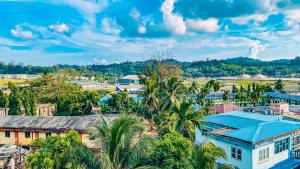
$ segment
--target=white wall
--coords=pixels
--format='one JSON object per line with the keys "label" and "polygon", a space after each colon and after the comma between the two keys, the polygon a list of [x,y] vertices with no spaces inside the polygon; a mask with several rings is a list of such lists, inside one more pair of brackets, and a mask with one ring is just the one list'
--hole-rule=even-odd
{"label": "white wall", "polygon": [[[289,151],[287,150],[283,151],[279,153],[275,154],[275,143],[271,143],[271,144],[266,145],[259,148],[253,150],[252,158],[253,160],[253,169],[262,169],[269,168],[280,162],[285,160],[289,158]],[[268,146],[269,148],[269,159],[261,162],[259,162],[259,150],[267,148]]]}

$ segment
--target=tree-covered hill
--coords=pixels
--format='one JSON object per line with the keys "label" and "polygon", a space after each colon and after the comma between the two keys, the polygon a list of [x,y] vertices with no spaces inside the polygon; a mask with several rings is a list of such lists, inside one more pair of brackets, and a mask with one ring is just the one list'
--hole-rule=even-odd
{"label": "tree-covered hill", "polygon": [[[244,57],[237,57],[224,60],[210,60],[202,61],[186,62],[182,62],[171,59],[160,61],[168,64],[172,64],[179,65],[183,69],[185,77],[208,77],[231,76],[235,76],[243,74],[248,74],[252,75],[259,74],[263,74],[269,76],[282,76],[289,77],[296,74],[300,74],[300,57],[296,57],[295,59],[285,59],[269,61],[265,61]],[[8,64],[0,63],[0,74],[19,74],[23,73],[32,74],[51,72],[54,72],[60,69],[72,68],[76,70],[81,73],[88,75],[103,74],[114,74],[118,76],[126,75],[131,74],[136,74],[140,72],[145,69],[146,65],[157,62],[159,62],[155,60],[146,60],[148,61],[127,62],[111,64],[107,65],[90,65],[86,66],[68,65],[59,65],[47,67],[39,66],[26,66],[18,64]]]}

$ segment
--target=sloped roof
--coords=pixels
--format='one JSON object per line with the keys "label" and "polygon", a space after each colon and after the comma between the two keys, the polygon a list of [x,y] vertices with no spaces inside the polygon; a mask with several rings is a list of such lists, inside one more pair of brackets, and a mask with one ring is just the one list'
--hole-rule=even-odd
{"label": "sloped roof", "polygon": [[230,131],[224,134],[226,136],[237,138],[241,140],[248,141],[254,143],[262,141],[269,138],[284,134],[300,128],[300,124],[290,123],[286,121],[274,121],[272,122],[266,122],[253,126],[251,126],[237,130]]}
{"label": "sloped roof", "polygon": [[139,80],[139,79],[138,75],[126,75],[128,76],[124,76],[119,79],[126,79],[135,80]]}
{"label": "sloped roof", "polygon": [[300,97],[299,95],[295,95],[287,94],[276,92],[267,92],[263,95],[269,97],[271,97],[269,96],[278,98],[283,99],[285,99],[290,100],[288,99],[293,100],[300,101]]}
{"label": "sloped roof", "polygon": [[277,136],[287,133],[300,128],[300,123],[298,123],[286,120],[282,120],[282,117],[278,116],[272,116],[254,113],[249,113],[241,111],[234,111],[232,112],[208,116],[203,119],[207,122],[235,129],[227,132],[223,133],[223,135],[245,141],[255,143]]}
{"label": "sloped roof", "polygon": [[73,117],[67,116],[54,116],[50,117],[44,116],[4,116],[0,118],[0,128],[11,129],[37,130],[55,130],[60,131],[65,130],[69,130],[73,129],[79,131],[84,131],[90,127],[94,125],[99,121],[99,117],[97,116],[71,116]]}

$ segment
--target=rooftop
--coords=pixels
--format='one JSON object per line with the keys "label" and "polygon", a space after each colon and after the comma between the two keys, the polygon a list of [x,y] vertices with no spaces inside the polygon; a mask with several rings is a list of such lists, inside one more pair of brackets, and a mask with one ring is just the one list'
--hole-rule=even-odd
{"label": "rooftop", "polygon": [[[37,130],[54,130],[56,131],[71,130],[73,129],[79,131],[84,131],[90,127],[94,126],[99,120],[99,116],[71,116],[73,117],[67,116],[53,116],[49,117],[41,116],[4,116],[0,118],[0,128],[11,129]],[[111,121],[113,120],[117,117],[110,115],[109,115],[105,117],[108,119],[106,120]]]}
{"label": "rooftop", "polygon": [[[254,113],[249,113],[241,111],[234,111],[227,113],[214,115],[205,117],[204,120],[210,123],[216,124],[224,127],[225,128],[230,128],[233,130],[229,130],[218,135],[221,135],[252,143],[256,143],[278,136],[285,134],[300,128],[300,123],[298,123],[286,120],[283,120],[281,116],[272,116]],[[212,134],[216,134],[213,131]]]}
{"label": "rooftop", "polygon": [[268,97],[275,97],[277,98],[291,100],[300,101],[300,97],[299,95],[295,95],[287,94],[276,92],[266,92],[264,95]]}
{"label": "rooftop", "polygon": [[126,75],[128,76],[124,76],[119,79],[126,79],[135,80],[139,80],[139,79],[138,75]]}

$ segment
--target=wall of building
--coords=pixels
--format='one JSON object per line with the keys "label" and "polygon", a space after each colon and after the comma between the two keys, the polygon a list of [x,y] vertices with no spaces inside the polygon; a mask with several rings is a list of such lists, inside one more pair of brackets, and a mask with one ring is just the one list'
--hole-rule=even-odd
{"label": "wall of building", "polygon": [[[275,144],[273,141],[273,143],[266,145],[263,146],[253,150],[252,153],[252,161],[253,169],[260,169],[269,168],[280,162],[285,160],[289,158],[289,151],[287,150],[283,151],[279,153],[275,154]],[[267,148],[269,148],[269,159],[267,159],[263,161],[259,162],[259,151]]]}
{"label": "wall of building", "polygon": [[[5,137],[5,131],[3,130],[1,131],[0,132],[0,144],[13,144],[26,146],[24,145],[30,145],[35,139],[42,138],[46,138],[46,132],[30,132],[30,137],[28,138],[25,137],[25,131],[10,131],[10,136],[9,138]],[[87,134],[79,134],[81,138],[81,142],[89,147],[94,148],[95,146],[94,142],[93,141],[89,139],[89,135]],[[63,132],[59,133],[51,133],[51,136],[60,135],[58,136],[63,137],[67,135],[67,132]]]}

